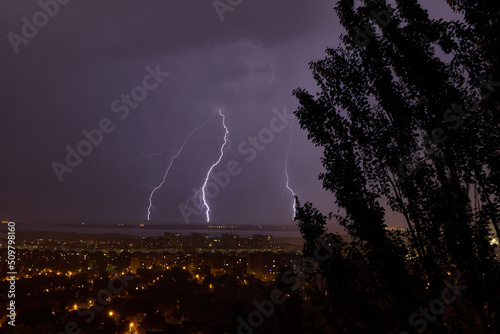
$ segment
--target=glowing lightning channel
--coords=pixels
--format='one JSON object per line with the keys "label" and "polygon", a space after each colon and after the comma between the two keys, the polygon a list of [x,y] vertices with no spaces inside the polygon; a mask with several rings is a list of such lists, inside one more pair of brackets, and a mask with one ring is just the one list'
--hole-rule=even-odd
{"label": "glowing lightning channel", "polygon": [[193,135],[199,130],[205,126],[209,119],[207,119],[202,125],[192,131],[184,141],[183,141],[181,146],[174,156],[170,159],[170,163],[165,172],[163,178],[161,182],[158,186],[154,187],[150,194],[149,199],[149,206],[147,212],[147,219],[149,222],[151,213],[151,209],[154,208],[152,204],[152,199],[154,195],[154,193],[162,187],[166,180],[166,178],[172,166],[174,161],[182,152],[184,148],[190,140]]}
{"label": "glowing lightning channel", "polygon": [[147,154],[141,153],[141,155],[137,158],[133,160],[129,160],[133,162],[134,162],[138,161],[144,157],[149,158],[153,158],[151,157],[162,155],[168,153],[174,153],[177,151],[173,150],[166,150],[164,151],[158,152],[150,154]]}
{"label": "glowing lightning channel", "polygon": [[201,189],[202,200],[203,204],[202,208],[205,207],[206,211],[207,223],[210,222],[210,208],[206,199],[205,189],[209,180],[210,175],[212,171],[221,161],[224,155],[225,149],[227,145],[229,145],[230,142],[228,138],[229,136],[229,132],[227,127],[225,123],[225,115],[221,112],[223,111],[219,110],[219,114],[222,118],[222,124],[225,130],[224,141],[224,142],[220,149],[220,155],[216,163],[214,163],[211,167],[208,172],[204,183]]}
{"label": "glowing lightning channel", "polygon": [[293,218],[295,218],[296,214],[296,203],[295,198],[296,194],[295,193],[292,189],[289,184],[288,165],[288,161],[292,144],[293,139],[293,135],[292,128],[293,123],[291,124],[290,125],[290,138],[286,157],[285,162],[285,170],[284,168],[286,179],[286,187],[288,190],[293,196],[293,204],[292,209],[293,207]]}

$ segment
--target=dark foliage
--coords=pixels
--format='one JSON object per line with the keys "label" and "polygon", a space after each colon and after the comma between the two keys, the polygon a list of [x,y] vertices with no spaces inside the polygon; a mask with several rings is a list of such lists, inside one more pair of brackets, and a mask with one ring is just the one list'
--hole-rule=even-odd
{"label": "dark foliage", "polygon": [[[451,7],[465,16],[461,21],[432,20],[417,0],[399,0],[395,5],[383,0],[365,0],[356,6],[354,1],[340,0],[334,8],[348,34],[341,36],[341,46],[326,51],[326,58],[309,64],[320,90],[315,96],[301,88],[293,91],[301,105],[295,113],[312,142],[324,149],[323,162],[326,171],[320,175],[324,188],[334,193],[337,206],[346,213],[333,215],[355,240],[320,265],[319,276],[310,282],[332,327],[339,333],[369,333],[394,332],[409,327],[408,317],[415,311],[439,296],[447,281],[460,274],[460,281],[468,287],[459,300],[448,306],[445,315],[426,325],[434,333],[447,332],[453,329],[473,333],[489,332],[497,327],[495,315],[500,311],[498,303],[498,264],[491,241],[499,232],[500,202],[499,154],[500,130],[498,115],[500,107],[498,75],[499,33],[499,1],[448,1]],[[310,253],[317,237],[326,237],[324,216],[307,204],[299,209],[297,219],[305,240],[304,254]],[[387,210],[398,212],[404,219],[409,231],[403,235],[387,232],[386,223]]]}

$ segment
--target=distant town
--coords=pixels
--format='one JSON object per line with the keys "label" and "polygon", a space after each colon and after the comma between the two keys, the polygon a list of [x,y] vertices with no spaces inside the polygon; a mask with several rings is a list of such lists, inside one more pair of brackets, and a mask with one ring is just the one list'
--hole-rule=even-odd
{"label": "distant town", "polygon": [[[271,279],[280,266],[294,263],[300,259],[301,242],[300,238],[275,238],[269,235],[256,234],[246,238],[230,233],[223,233],[218,237],[210,238],[207,234],[193,233],[184,236],[179,233],[165,232],[163,237],[140,237],[120,235],[87,235],[83,234],[71,235],[61,233],[33,232],[32,236],[18,241],[18,261],[21,265],[20,274],[29,277],[42,271],[53,270],[63,273],[78,273],[82,272],[95,273],[117,269],[121,272],[136,274],[139,269],[147,269],[158,271],[178,267],[194,273],[208,267],[214,276],[230,273],[236,273],[240,276],[253,275],[257,278],[265,281]],[[1,265],[5,266],[6,247],[0,253]]]}
{"label": "distant town", "polygon": [[[284,268],[291,268],[300,264],[303,241],[295,237],[281,238],[256,233],[248,237],[242,237],[234,233],[221,233],[215,237],[200,233],[183,234],[166,231],[161,237],[151,237],[114,234],[89,234],[40,231],[25,231],[17,242],[17,303],[25,307],[19,311],[18,324],[35,325],[37,321],[27,305],[38,305],[37,314],[44,314],[43,321],[51,330],[39,324],[41,334],[62,329],[69,321],[86,333],[145,333],[149,330],[159,329],[177,331],[215,333],[229,325],[233,313],[232,306],[244,300],[250,301],[265,290],[267,282],[271,283]],[[0,245],[0,268],[3,274],[7,272],[7,245]],[[7,312],[0,309],[0,334],[7,326]],[[144,312],[144,306],[139,310],[138,305],[147,301],[152,306],[152,312]],[[3,289],[9,284],[7,276],[3,276],[1,284]],[[7,296],[1,295],[1,302],[5,304]],[[211,307],[199,308],[203,303],[208,303]]]}

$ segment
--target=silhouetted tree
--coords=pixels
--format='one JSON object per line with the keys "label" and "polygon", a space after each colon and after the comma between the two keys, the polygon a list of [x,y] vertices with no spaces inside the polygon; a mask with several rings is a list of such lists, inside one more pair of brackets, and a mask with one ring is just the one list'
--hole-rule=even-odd
{"label": "silhouetted tree", "polygon": [[[301,106],[295,113],[312,142],[324,149],[323,162],[326,171],[320,175],[324,188],[334,193],[338,207],[346,213],[333,215],[359,244],[352,254],[362,255],[358,264],[347,270],[373,270],[376,278],[373,282],[375,291],[386,291],[391,310],[397,314],[395,307],[411,296],[420,283],[416,278],[422,276],[431,295],[438,295],[449,272],[459,271],[468,286],[467,295],[480,322],[473,329],[483,329],[492,324],[491,313],[482,311],[497,303],[497,293],[498,265],[490,242],[493,236],[490,225],[499,236],[500,199],[500,156],[499,152],[500,128],[497,122],[500,104],[498,83],[494,81],[498,72],[499,28],[498,3],[490,1],[447,0],[453,9],[463,13],[464,21],[432,19],[416,0],[400,0],[394,5],[384,0],[365,0],[355,7],[354,0],[340,0],[335,9],[347,34],[341,36],[341,46],[327,49],[327,58],[309,64],[320,90],[315,96],[301,88],[293,91]],[[306,204],[297,217],[306,241],[304,251],[310,251],[311,237],[324,222],[319,213]],[[410,247],[387,232],[385,222],[387,208],[401,214],[408,226]],[[373,326],[377,321],[364,319]]]}

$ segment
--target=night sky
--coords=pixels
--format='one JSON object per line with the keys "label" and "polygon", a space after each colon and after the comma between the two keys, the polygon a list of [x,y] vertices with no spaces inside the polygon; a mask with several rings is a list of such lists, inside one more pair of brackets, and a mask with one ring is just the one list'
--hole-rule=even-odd
{"label": "night sky", "polygon": [[[36,1],[3,0],[0,6],[1,55],[0,75],[0,215],[2,219],[32,220],[36,219],[82,221],[146,219],[151,187],[159,184],[171,159],[192,130],[207,122],[205,126],[195,133],[174,162],[163,186],[153,196],[152,220],[185,222],[179,208],[203,184],[207,171],[218,158],[224,135],[219,109],[223,112],[230,134],[231,146],[214,172],[226,171],[228,161],[237,161],[240,172],[209,201],[212,210],[211,221],[221,223],[275,223],[292,222],[292,198],[285,186],[285,162],[291,133],[293,137],[288,164],[291,186],[302,202],[310,201],[325,213],[336,209],[333,196],[322,189],[317,177],[322,170],[320,159],[322,151],[312,145],[294,119],[283,129],[275,113],[291,113],[299,106],[291,91],[298,87],[316,91],[308,65],[310,61],[323,58],[325,48],[337,46],[340,29],[332,0],[246,0],[223,14],[223,22],[210,0],[154,1],[108,0],[60,0],[58,13],[52,5],[52,16],[34,15],[40,25],[37,32],[24,28],[31,38],[23,38],[23,16],[33,23],[33,15],[42,10]],[[53,165],[66,165],[67,146],[76,150],[79,143],[86,138],[82,131],[91,131],[100,127],[109,132],[94,138],[99,144],[69,172],[57,176]],[[249,137],[261,133],[269,142],[251,159]],[[133,93],[143,101],[128,104],[121,97]],[[190,223],[205,222],[205,215],[191,214]],[[270,127],[283,130],[273,132],[272,140],[267,137]],[[156,71],[163,73],[155,78],[148,73]]]}

